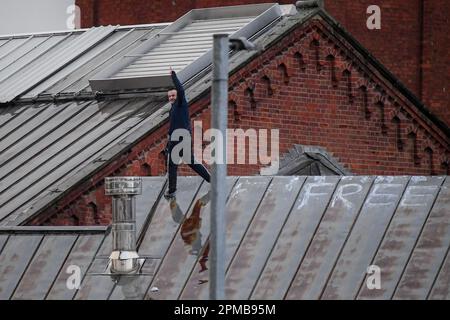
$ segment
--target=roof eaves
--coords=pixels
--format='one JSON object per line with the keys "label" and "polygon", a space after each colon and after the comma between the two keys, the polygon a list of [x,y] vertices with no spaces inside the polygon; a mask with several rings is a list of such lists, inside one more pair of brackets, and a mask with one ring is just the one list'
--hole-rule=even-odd
{"label": "roof eaves", "polygon": [[[62,30],[58,30],[41,32],[29,33],[24,33],[10,34],[0,35],[0,40],[14,39],[23,38],[27,38],[31,36],[39,37],[40,36],[48,36],[61,35],[78,33],[82,33],[88,31],[94,27],[89,28],[72,29]],[[172,22],[165,22],[161,23],[142,24],[130,25],[117,25],[116,31],[121,30],[142,29],[155,28],[159,28],[164,27],[170,24]]]}
{"label": "roof eaves", "polygon": [[75,226],[77,227],[69,226],[59,226],[55,227],[51,226],[6,226],[8,227],[0,226],[0,235],[9,234],[99,234],[103,234],[109,231],[110,226]]}

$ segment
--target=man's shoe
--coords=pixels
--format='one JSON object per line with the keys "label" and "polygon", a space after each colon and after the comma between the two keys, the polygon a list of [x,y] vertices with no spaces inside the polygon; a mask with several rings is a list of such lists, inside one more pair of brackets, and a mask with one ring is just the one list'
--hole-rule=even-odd
{"label": "man's shoe", "polygon": [[166,193],[164,195],[165,198],[168,199],[174,199],[176,196],[176,191],[172,192],[166,191]]}

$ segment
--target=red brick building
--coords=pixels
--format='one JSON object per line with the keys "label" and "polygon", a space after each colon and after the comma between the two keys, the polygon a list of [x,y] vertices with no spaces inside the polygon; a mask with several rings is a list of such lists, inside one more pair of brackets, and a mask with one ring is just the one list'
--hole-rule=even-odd
{"label": "red brick building", "polygon": [[[324,7],[342,26],[391,72],[434,113],[450,126],[450,44],[449,22],[450,2],[446,0],[361,0],[357,1],[335,0],[324,0]],[[270,2],[277,2],[281,4],[295,4],[294,0],[269,1],[263,0],[166,0],[76,0],[76,4],[81,8],[81,27],[115,24],[127,25],[174,21],[190,9]],[[366,25],[369,15],[366,11],[370,5],[378,5],[381,10],[381,30],[369,30]]]}
{"label": "red brick building", "polygon": [[[320,146],[336,157],[347,170],[356,175],[448,175],[449,169],[450,131],[439,106],[449,102],[439,98],[437,103],[423,104],[412,92],[427,92],[423,83],[428,71],[418,67],[424,55],[415,55],[423,42],[405,41],[399,33],[397,50],[380,50],[380,42],[390,48],[395,41],[382,41],[387,37],[382,35],[372,42],[370,33],[365,26],[365,8],[361,16],[361,24],[346,20],[348,31],[344,29],[326,12],[318,8],[300,8],[296,14],[285,16],[257,39],[266,49],[260,53],[238,53],[230,59],[229,128],[280,129],[280,153],[287,153],[295,144]],[[54,152],[56,158],[66,157],[75,149],[94,149],[97,153],[87,158],[81,150],[76,158],[46,163],[45,176],[40,168],[32,168],[30,175],[18,167],[0,179],[8,187],[1,191],[3,208],[9,208],[0,223],[11,224],[56,225],[108,224],[111,216],[110,199],[104,195],[104,177],[116,175],[163,175],[165,171],[164,160],[160,153],[165,145],[168,127],[167,100],[144,91],[94,92],[89,90],[89,78],[104,67],[104,57],[124,58],[135,44],[149,39],[157,27],[129,27],[115,31],[107,30],[93,28],[71,49],[102,36],[97,45],[102,50],[97,59],[83,51],[71,61],[39,81],[4,104],[20,115],[47,102],[46,108],[69,107],[84,109],[73,114],[71,121],[76,122],[97,107],[104,122],[113,114],[118,116],[108,123],[108,129],[101,130],[103,122],[73,129],[75,133],[88,130],[85,143],[68,141],[57,148],[43,145],[40,153]],[[107,15],[101,0],[93,3],[79,1],[85,26],[89,25],[89,8],[93,9],[91,24],[149,23],[152,17],[143,17],[121,6],[128,2],[122,1]],[[210,79],[208,74],[199,74],[199,79],[187,88],[192,120],[203,120],[204,130],[210,122]],[[229,175],[253,175],[259,173],[260,166],[243,165],[229,165]],[[428,66],[439,74],[443,70],[437,65],[448,57],[441,53]],[[79,164],[55,178],[49,167],[56,172],[76,159]],[[30,193],[25,204],[13,205],[24,190]],[[381,28],[394,29],[395,15],[389,28],[390,17],[386,13]],[[16,128],[11,126],[4,140],[13,140]],[[400,56],[415,57],[402,68]],[[123,47],[118,45],[131,36],[135,42]],[[177,6],[178,10],[172,20],[190,8]],[[30,131],[30,139],[42,139],[24,125],[24,130]],[[346,15],[336,7],[336,17]],[[126,20],[127,12],[138,20]],[[193,173],[187,167],[180,170],[186,174]],[[159,12],[142,8],[138,12]],[[194,0],[191,5],[207,5]],[[132,32],[143,32],[135,39]],[[5,112],[5,123],[12,123]],[[115,16],[115,12],[123,12],[121,18]],[[115,40],[105,48],[101,44]],[[57,141],[70,140],[63,135]],[[26,184],[31,174],[35,180]],[[21,123],[32,123],[27,117]],[[368,49],[358,43],[355,38],[360,40]],[[385,66],[372,57],[380,58]],[[408,50],[402,42],[412,46]],[[416,15],[411,11],[410,20]],[[34,166],[38,165],[32,156]]]}

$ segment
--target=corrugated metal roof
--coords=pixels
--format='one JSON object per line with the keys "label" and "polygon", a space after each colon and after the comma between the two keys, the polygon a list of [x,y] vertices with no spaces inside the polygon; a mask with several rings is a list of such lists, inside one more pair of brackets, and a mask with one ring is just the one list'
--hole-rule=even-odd
{"label": "corrugated metal roof", "polygon": [[88,93],[92,91],[89,85],[89,79],[97,72],[102,69],[107,67],[116,61],[121,59],[129,52],[138,46],[144,41],[151,38],[161,30],[163,26],[150,26],[146,27],[139,27],[127,29],[123,28],[117,30],[107,38],[78,59],[69,64],[64,68],[23,96],[23,98],[33,98],[39,96],[53,96],[57,95],[64,96],[69,96],[75,93],[79,94]]}
{"label": "corrugated metal roof", "polygon": [[[109,26],[107,27],[100,27],[92,28],[82,34],[76,35],[67,35],[70,41],[55,42],[60,45],[53,45],[49,51],[43,51],[45,54],[38,55],[35,60],[27,60],[23,67],[6,77],[0,77],[0,102],[3,103],[10,101],[29,90],[66,65],[83,54],[112,33],[116,27]],[[13,47],[7,52],[9,56],[14,52],[26,54],[29,50],[39,46],[41,39],[35,44],[32,37],[25,39],[19,39],[11,41]],[[2,66],[9,65],[11,62],[5,61]]]}
{"label": "corrugated metal roof", "polygon": [[36,201],[45,195],[62,193],[56,188],[63,182],[71,179],[72,175],[94,162],[99,160],[100,156],[111,147],[117,145],[144,120],[151,117],[156,110],[163,104],[157,100],[148,98],[138,98],[102,102],[92,101],[75,101],[56,103],[46,103],[17,106],[1,110],[0,116],[0,225],[10,223],[23,214],[25,216]]}
{"label": "corrugated metal roof", "polygon": [[[228,177],[227,226],[226,299],[450,299],[450,210],[450,177],[353,177],[311,177],[293,176],[289,177]],[[208,199],[209,185],[197,177],[180,177],[176,201],[168,202],[161,196],[165,185],[164,177],[143,177],[143,194],[137,197],[138,252],[145,261],[138,275],[113,278],[105,273],[111,248],[111,235],[98,229],[15,227],[11,229],[0,228],[0,299],[208,299],[208,270],[210,209]],[[381,289],[367,290],[367,267],[376,264],[381,270]],[[65,283],[73,271],[67,270],[70,265],[80,267],[82,281],[80,290],[69,289]]]}
{"label": "corrugated metal roof", "polygon": [[88,80],[94,74],[119,59],[164,28],[168,24],[158,24],[154,25],[148,25],[124,27],[99,27],[78,31],[17,36],[0,38],[0,102],[4,103],[16,99],[35,99],[39,97],[68,96],[87,94],[91,92]]}

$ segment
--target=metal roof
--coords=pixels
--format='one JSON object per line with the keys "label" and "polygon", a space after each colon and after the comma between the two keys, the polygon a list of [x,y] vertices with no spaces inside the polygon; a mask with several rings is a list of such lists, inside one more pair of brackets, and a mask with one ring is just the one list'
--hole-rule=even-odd
{"label": "metal roof", "polygon": [[45,103],[16,106],[0,110],[0,225],[18,223],[18,218],[23,219],[39,208],[38,200],[47,195],[59,195],[65,190],[57,188],[64,183],[73,184],[73,174],[93,164],[100,165],[104,163],[100,156],[114,146],[120,145],[131,132],[145,120],[151,119],[154,114],[164,103],[151,98],[136,98],[110,101],[74,101],[54,103]]}
{"label": "metal roof", "polygon": [[88,80],[92,75],[119,59],[165,27],[167,24],[126,27],[111,26],[103,27],[95,27],[90,29],[70,32],[50,33],[5,37],[0,37],[0,104],[19,99],[35,99],[40,97],[69,96],[92,93]]}
{"label": "metal roof", "polygon": [[[30,63],[21,68],[10,71],[8,75],[2,76],[0,84],[0,102],[7,102],[12,100],[19,95],[27,91],[70,62],[84,53],[97,43],[112,33],[115,27],[99,27],[90,29],[90,30],[72,38],[68,43],[59,43],[64,37],[57,38],[52,41],[58,41],[51,47],[51,53],[45,51],[45,55],[39,54],[34,63]],[[4,59],[3,66],[11,66],[16,53],[18,57],[25,55],[32,49],[34,49],[42,43],[42,39],[36,39],[32,36],[26,39],[11,40],[12,45],[10,49],[8,48],[6,53],[10,59]],[[7,47],[9,43],[5,43],[2,47]],[[41,50],[47,48],[44,46]],[[55,46],[56,43],[60,44]],[[71,37],[69,33],[68,37]]]}
{"label": "metal roof", "polygon": [[173,84],[168,71],[170,66],[176,71],[181,82],[185,82],[197,74],[203,69],[210,65],[212,61],[212,36],[216,33],[225,33],[235,36],[251,37],[283,14],[279,4],[257,4],[192,10],[164,29],[155,37],[147,41],[110,67],[102,70],[89,81],[92,89],[100,91],[167,87]]}
{"label": "metal roof", "polygon": [[[234,299],[450,299],[450,254],[450,177],[414,177],[400,176],[390,177],[338,176],[316,177],[295,176],[289,177],[228,177],[226,298]],[[209,186],[197,177],[180,177],[176,202],[168,202],[161,196],[165,186],[164,177],[143,177],[143,194],[137,197],[138,252],[145,261],[138,275],[117,277],[105,274],[112,243],[110,233],[100,228],[58,228],[20,227],[0,228],[0,299],[208,299],[208,270],[210,209],[208,199]],[[381,268],[381,289],[369,290],[366,285],[367,269],[372,264]],[[81,288],[76,291],[65,286],[72,272],[69,266],[78,266],[81,271]]]}

